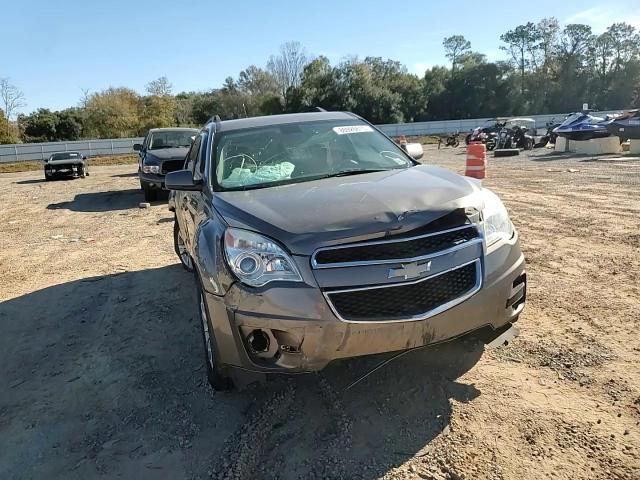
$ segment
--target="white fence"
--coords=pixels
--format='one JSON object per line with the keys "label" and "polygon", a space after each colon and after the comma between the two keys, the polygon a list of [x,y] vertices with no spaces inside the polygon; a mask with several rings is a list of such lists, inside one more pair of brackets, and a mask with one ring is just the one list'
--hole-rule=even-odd
{"label": "white fence", "polygon": [[[77,141],[5,145],[0,145],[0,163],[34,160],[45,160],[52,152],[71,151],[76,151],[88,157],[95,156],[101,156],[133,153],[133,144],[142,142],[144,138],[128,138],[124,139],[90,140]],[[380,129],[389,136],[396,137],[401,135],[412,136],[434,135],[470,131],[486,122],[489,118],[421,122],[378,125]],[[536,128],[542,130],[548,121],[561,122],[567,114],[551,114],[527,116],[536,120]],[[611,112],[593,112],[597,116],[603,116]]]}
{"label": "white fence", "polygon": [[101,156],[129,154],[133,153],[133,144],[138,143],[142,143],[143,138],[126,138],[123,139],[89,140],[61,142],[54,142],[23,144],[0,145],[0,163],[40,160],[43,160],[49,157],[51,153],[58,152],[71,151],[78,152],[88,157],[95,156]]}

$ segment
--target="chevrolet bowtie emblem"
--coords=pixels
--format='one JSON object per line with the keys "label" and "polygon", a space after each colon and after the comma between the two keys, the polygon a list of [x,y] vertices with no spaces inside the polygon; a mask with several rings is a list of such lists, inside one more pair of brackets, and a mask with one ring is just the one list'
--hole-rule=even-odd
{"label": "chevrolet bowtie emblem", "polygon": [[418,277],[429,271],[431,266],[431,261],[420,263],[416,262],[405,264],[398,268],[393,268],[389,270],[388,279],[401,277],[406,280]]}

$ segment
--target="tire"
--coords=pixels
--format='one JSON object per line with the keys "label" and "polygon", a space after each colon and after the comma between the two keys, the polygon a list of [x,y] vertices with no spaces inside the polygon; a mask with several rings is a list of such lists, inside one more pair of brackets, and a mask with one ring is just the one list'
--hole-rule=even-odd
{"label": "tire", "polygon": [[495,149],[496,147],[496,143],[493,139],[486,142],[486,147],[487,151],[491,151]]}
{"label": "tire", "polygon": [[453,144],[453,147],[456,148],[460,145],[460,143],[458,139],[456,139]]}
{"label": "tire", "polygon": [[530,138],[526,138],[525,141],[524,150],[532,150],[533,148],[533,140]]}
{"label": "tire", "polygon": [[233,388],[233,383],[230,377],[225,374],[224,370],[220,367],[219,362],[216,357],[215,340],[208,310],[203,294],[202,286],[199,277],[195,273],[195,278],[197,286],[197,293],[198,315],[200,320],[204,351],[205,362],[208,381],[214,390],[219,391],[229,390]]}
{"label": "tire", "polygon": [[499,157],[505,157],[516,156],[520,153],[519,149],[496,149],[494,152],[494,157],[498,158]]}
{"label": "tire", "polygon": [[156,201],[157,200],[158,194],[157,190],[144,183],[141,183],[142,188],[144,193],[144,197],[145,201],[150,202]]}
{"label": "tire", "polygon": [[465,144],[468,145],[470,144],[472,135],[470,134],[468,134],[465,138]]}
{"label": "tire", "polygon": [[173,231],[174,243],[174,249],[184,269],[188,271],[193,271],[193,261],[191,257],[187,251],[182,238],[177,218],[174,217],[174,227]]}

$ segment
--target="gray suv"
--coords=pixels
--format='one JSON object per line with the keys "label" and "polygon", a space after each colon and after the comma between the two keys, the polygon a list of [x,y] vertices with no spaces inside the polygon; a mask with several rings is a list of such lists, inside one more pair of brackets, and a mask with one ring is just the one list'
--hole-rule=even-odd
{"label": "gray suv", "polygon": [[227,388],[251,371],[258,379],[269,373],[318,371],[334,359],[409,349],[439,342],[485,327],[493,331],[507,330],[524,308],[526,288],[525,264],[516,232],[500,199],[476,181],[441,168],[417,163],[423,149],[416,143],[401,148],[364,119],[347,112],[318,112],[209,122],[198,134],[187,155],[186,169],[167,174],[166,186],[173,191],[175,249],[184,267],[194,271],[209,382],[217,389]]}

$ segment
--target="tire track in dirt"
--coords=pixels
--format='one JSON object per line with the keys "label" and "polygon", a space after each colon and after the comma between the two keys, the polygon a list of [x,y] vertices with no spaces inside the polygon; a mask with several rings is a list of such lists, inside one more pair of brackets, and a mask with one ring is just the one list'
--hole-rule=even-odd
{"label": "tire track in dirt", "polygon": [[295,397],[296,389],[293,382],[289,382],[285,388],[275,392],[263,401],[258,409],[250,415],[246,422],[226,441],[226,445],[223,451],[211,473],[211,477],[217,480],[231,480],[255,478],[255,472],[267,449],[270,437],[277,426],[285,420]]}

